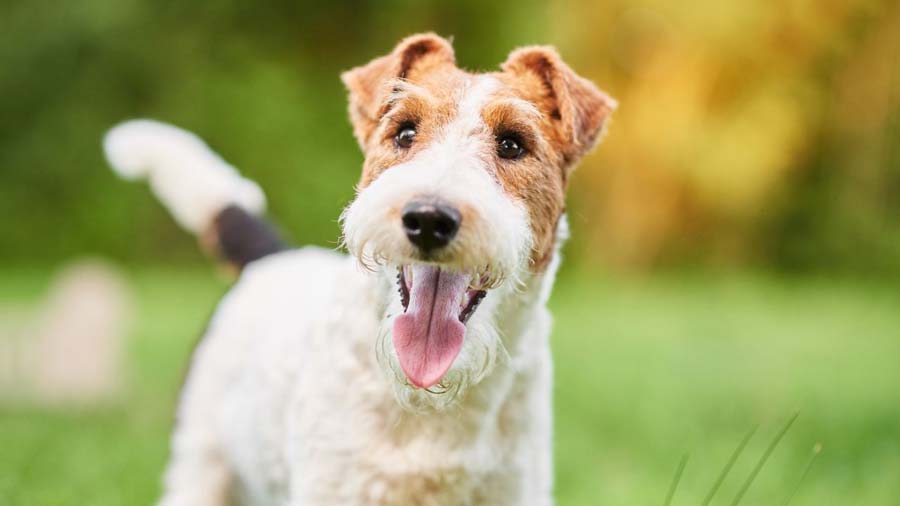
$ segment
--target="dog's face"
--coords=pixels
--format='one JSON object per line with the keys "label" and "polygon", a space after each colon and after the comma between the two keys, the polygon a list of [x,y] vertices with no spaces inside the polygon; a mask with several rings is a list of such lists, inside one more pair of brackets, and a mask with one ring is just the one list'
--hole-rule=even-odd
{"label": "dog's face", "polygon": [[457,68],[451,44],[436,35],[426,34],[404,39],[392,53],[342,75],[350,93],[350,114],[356,136],[366,156],[357,196],[342,216],[345,244],[362,264],[380,273],[383,280],[382,330],[377,345],[379,360],[392,380],[399,400],[404,404],[442,406],[489,374],[503,345],[498,329],[504,306],[528,278],[544,271],[554,253],[558,225],[563,215],[566,184],[574,164],[595,143],[616,103],[565,65],[551,48],[537,47],[514,51],[498,72],[473,74]]}

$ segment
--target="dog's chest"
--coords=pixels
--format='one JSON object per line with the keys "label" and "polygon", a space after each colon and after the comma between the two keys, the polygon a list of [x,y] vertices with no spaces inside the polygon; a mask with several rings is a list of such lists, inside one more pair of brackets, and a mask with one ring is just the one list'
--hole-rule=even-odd
{"label": "dog's chest", "polygon": [[[409,441],[401,442],[390,436],[386,437],[372,425],[362,422],[353,436],[345,436],[341,444],[330,444],[328,449],[320,448],[311,450],[304,456],[302,450],[294,454],[297,459],[291,463],[296,477],[292,493],[304,499],[300,504],[405,505],[487,505],[518,504],[505,502],[518,494],[521,473],[514,471],[508,450],[512,445],[495,434],[478,437],[476,445],[437,439],[431,434],[416,436]],[[493,495],[500,490],[508,490],[504,500],[499,502]]]}
{"label": "dog's chest", "polygon": [[[252,384],[253,391],[270,391],[270,396],[257,397],[257,402],[231,418],[240,426],[228,430],[233,434],[242,434],[243,446],[232,446],[232,455],[242,462],[240,475],[255,504],[325,505],[485,505],[522,504],[511,501],[522,493],[522,481],[528,473],[517,450],[528,445],[521,433],[504,432],[499,426],[468,425],[452,415],[444,419],[407,419],[398,414],[396,403],[378,378],[359,373],[354,377],[360,382],[348,391],[347,386],[309,390],[301,382],[290,387],[282,380]],[[371,400],[379,398],[384,402],[380,408]]]}
{"label": "dog's chest", "polygon": [[[232,431],[247,435],[245,447],[232,447],[233,456],[242,462],[240,473],[245,490],[253,499],[254,504],[414,505],[502,505],[520,493],[523,474],[511,449],[518,447],[511,439],[495,432],[476,435],[426,432],[409,436],[409,440],[399,442],[396,430],[386,435],[383,413],[353,413],[332,417],[322,412],[314,416],[306,410],[279,409],[274,405],[259,404],[252,410],[246,411],[243,420],[232,418],[243,427]],[[502,503],[493,496],[502,490],[507,490]],[[283,420],[280,424],[271,422],[278,419]]]}
{"label": "dog's chest", "polygon": [[460,469],[455,471],[447,469],[437,472],[406,475],[390,475],[376,472],[368,482],[355,493],[356,498],[348,501],[348,504],[368,504],[381,506],[411,504],[426,506],[461,505],[487,505],[482,490],[490,480],[483,476],[473,475],[469,471]]}

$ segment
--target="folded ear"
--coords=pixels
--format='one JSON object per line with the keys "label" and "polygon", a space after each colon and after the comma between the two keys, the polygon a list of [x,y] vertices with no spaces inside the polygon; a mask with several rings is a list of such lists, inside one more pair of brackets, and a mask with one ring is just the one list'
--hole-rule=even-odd
{"label": "folded ear", "polygon": [[445,39],[432,33],[412,35],[401,41],[390,54],[375,59],[366,65],[354,68],[341,74],[341,78],[349,92],[349,112],[355,135],[360,145],[365,149],[370,135],[379,121],[382,102],[390,91],[387,83],[395,79],[406,79],[414,81],[417,76],[444,65],[455,65],[455,56],[451,44]]}
{"label": "folded ear", "polygon": [[610,115],[617,108],[617,102],[589,81],[577,75],[560,57],[552,47],[534,46],[514,50],[500,68],[520,81],[520,88],[528,95],[528,99],[538,105],[558,132],[565,164],[571,166],[597,143]]}

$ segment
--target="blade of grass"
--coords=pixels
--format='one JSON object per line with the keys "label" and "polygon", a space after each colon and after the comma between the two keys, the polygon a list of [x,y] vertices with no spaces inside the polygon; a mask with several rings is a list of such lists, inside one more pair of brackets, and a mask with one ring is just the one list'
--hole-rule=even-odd
{"label": "blade of grass", "polygon": [[758,426],[754,426],[744,437],[732,454],[721,472],[714,483],[713,486],[702,503],[702,506],[708,506],[711,502],[714,496],[726,478],[732,468],[750,440],[758,429]]}
{"label": "blade of grass", "polygon": [[806,466],[793,490],[782,504],[782,506],[787,506],[798,492],[803,482],[810,471],[814,462],[822,450],[822,443],[817,443],[813,448],[811,456]]}
{"label": "blade of grass", "polygon": [[676,491],[679,484],[688,460],[690,454],[685,454],[681,459],[678,466],[672,483],[669,490],[665,501],[664,506],[670,506],[671,502],[673,499]]}
{"label": "blade of grass", "polygon": [[798,417],[800,412],[796,412],[789,420],[782,429],[776,436],[765,451],[747,479],[732,502],[732,506],[737,506],[742,498],[750,487],[758,474],[783,437],[788,431]]}

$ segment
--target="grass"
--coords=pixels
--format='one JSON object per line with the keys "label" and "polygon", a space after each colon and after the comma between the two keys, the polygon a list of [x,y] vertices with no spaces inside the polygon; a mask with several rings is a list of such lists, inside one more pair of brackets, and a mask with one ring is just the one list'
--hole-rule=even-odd
{"label": "grass", "polygon": [[[731,504],[740,496],[741,505],[895,505],[900,492],[900,293],[894,285],[845,280],[787,279],[748,274],[721,276],[688,275],[633,279],[577,277],[570,273],[561,279],[551,304],[556,318],[553,345],[556,359],[555,422],[557,496],[559,505],[663,505],[699,505],[715,492],[709,504]],[[192,344],[226,285],[202,269],[186,271],[151,269],[130,273],[139,299],[139,321],[128,348],[132,365],[129,394],[123,403],[79,412],[55,412],[20,406],[0,406],[0,505],[46,506],[88,504],[93,506],[151,504],[158,492],[176,394]],[[0,272],[0,303],[36,301],[50,276],[42,271]],[[800,415],[774,449],[768,450],[795,412]]]}

